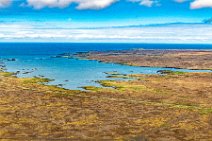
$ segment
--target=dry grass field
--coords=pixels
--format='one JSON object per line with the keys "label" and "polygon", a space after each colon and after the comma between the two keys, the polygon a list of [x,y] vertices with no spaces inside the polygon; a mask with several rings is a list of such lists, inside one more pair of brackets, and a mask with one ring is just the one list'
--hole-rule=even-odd
{"label": "dry grass field", "polygon": [[[173,73],[166,75],[130,75],[135,79],[128,81],[100,81],[99,83],[107,88],[98,88],[90,86],[84,88],[90,91],[77,91],[67,90],[53,86],[42,85],[49,80],[41,78],[16,78],[9,73],[1,72],[0,75],[0,139],[5,141],[16,140],[26,141],[37,140],[101,140],[116,140],[157,141],[187,141],[194,140],[209,141],[212,137],[212,73],[187,73],[177,74]],[[114,77],[119,74],[110,74]]]}
{"label": "dry grass field", "polygon": [[76,55],[79,57],[87,58],[93,60],[97,60],[105,62],[112,62],[129,65],[136,66],[140,66],[161,67],[181,68],[192,69],[205,69],[212,70],[212,51],[200,50],[127,50],[125,51],[119,51],[95,52],[83,53]]}

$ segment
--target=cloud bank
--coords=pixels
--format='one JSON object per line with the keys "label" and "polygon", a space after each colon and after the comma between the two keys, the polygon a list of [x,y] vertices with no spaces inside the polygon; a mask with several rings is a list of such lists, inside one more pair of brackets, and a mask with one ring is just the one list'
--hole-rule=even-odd
{"label": "cloud bank", "polygon": [[11,4],[11,0],[0,0],[0,8],[4,8],[9,6]]}
{"label": "cloud bank", "polygon": [[[77,9],[102,9],[107,7],[111,5],[118,0],[27,0],[28,5],[33,7],[36,9],[41,9],[46,7],[53,8],[62,8],[67,7],[73,3],[74,3],[78,4]],[[192,0],[190,4],[190,8],[193,9],[208,8],[212,8],[212,0]],[[150,7],[159,5],[159,1],[157,0],[127,0],[130,2],[136,2],[143,6]],[[0,2],[0,8],[1,6],[2,5],[7,5],[5,4],[9,2],[12,0],[0,0],[3,2]],[[179,3],[190,1],[191,0],[173,0]]]}
{"label": "cloud bank", "polygon": [[207,8],[212,8],[212,0],[193,0],[195,1],[191,3],[190,8],[193,9]]}
{"label": "cloud bank", "polygon": [[63,8],[67,7],[73,3],[76,3],[78,5],[77,8],[78,9],[101,9],[105,8],[109,6],[113,3],[117,1],[115,0],[27,0],[28,5],[31,6],[36,9],[41,9],[46,7],[53,8]]}
{"label": "cloud bank", "polygon": [[116,28],[118,27],[111,28],[85,29],[81,28],[75,29],[59,27],[52,27],[46,26],[48,27],[34,25],[14,24],[5,24],[1,23],[0,26],[0,41],[33,41],[56,42],[127,42],[158,43],[208,43],[212,44],[212,25],[202,24],[169,25],[153,26],[136,27],[132,27]]}
{"label": "cloud bank", "polygon": [[[64,8],[69,6],[74,3],[74,4],[78,4],[76,8],[80,10],[89,9],[95,9],[93,10],[101,9],[105,8],[120,0],[23,0],[26,1],[19,5],[31,6],[35,9],[50,8]],[[172,0],[178,3],[189,2],[190,2],[190,8],[193,9],[208,8],[212,8],[212,0]],[[140,5],[148,7],[159,6],[160,4],[160,0],[125,0],[127,1],[137,3]],[[0,0],[0,8],[4,8],[9,6],[13,1],[14,0]]]}

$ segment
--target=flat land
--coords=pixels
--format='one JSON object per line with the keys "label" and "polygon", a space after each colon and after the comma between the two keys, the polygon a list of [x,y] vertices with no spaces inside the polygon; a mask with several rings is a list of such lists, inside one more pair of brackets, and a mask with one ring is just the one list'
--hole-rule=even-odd
{"label": "flat land", "polygon": [[11,140],[69,140],[78,139],[94,140],[92,139],[101,140],[105,139],[114,140],[127,140],[132,139],[136,140],[165,141],[196,140],[207,141],[212,138],[212,73],[201,73],[171,74],[162,76],[158,75],[131,75],[136,79],[131,81],[100,81],[100,83],[109,88],[99,88],[88,86],[86,88],[88,92],[66,90],[52,86],[46,86],[40,83],[46,82],[46,79],[36,78],[18,78],[11,76],[7,73],[1,72],[0,75],[0,139]]}
{"label": "flat land", "polygon": [[[17,140],[23,141],[68,140],[121,140],[150,141],[211,141],[212,137],[212,73],[191,73],[173,72],[163,75],[145,75],[141,74],[123,75],[116,72],[107,72],[108,77],[119,78],[123,77],[126,81],[114,81],[116,80],[98,81],[104,88],[99,88],[91,86],[84,87],[86,91],[78,91],[62,89],[55,86],[49,86],[43,85],[49,80],[44,78],[17,78],[11,73],[0,71],[0,140],[6,141]],[[197,57],[204,58],[211,57],[208,52],[203,52],[194,53]],[[201,64],[197,61],[195,67],[199,69],[204,68],[212,68]],[[89,55],[81,54],[81,56],[95,57],[94,59],[101,55]],[[204,64],[210,64],[212,60],[205,60]],[[180,54],[189,54],[181,52]],[[124,78],[132,78],[129,80]]]}
{"label": "flat land", "polygon": [[117,51],[101,52],[97,52],[81,53],[76,56],[86,58],[93,60],[97,60],[105,62],[112,62],[129,65],[136,66],[140,66],[161,67],[181,68],[190,69],[207,69],[212,70],[212,51],[198,50],[128,50],[124,51]]}

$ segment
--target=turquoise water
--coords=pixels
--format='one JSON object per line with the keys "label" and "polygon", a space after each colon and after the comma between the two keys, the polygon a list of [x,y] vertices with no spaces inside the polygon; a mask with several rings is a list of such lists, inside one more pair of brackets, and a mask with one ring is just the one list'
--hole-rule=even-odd
{"label": "turquoise water", "polygon": [[[65,48],[65,50],[59,50],[58,47],[47,48],[43,47],[41,48],[38,46],[30,47],[20,50],[20,46],[16,55],[15,52],[15,48],[11,49],[10,47],[4,47],[4,48],[0,46],[1,51],[0,53],[0,57],[3,61],[6,66],[7,71],[11,72],[15,72],[20,71],[17,77],[35,77],[33,76],[44,77],[55,80],[48,83],[51,85],[56,85],[61,84],[62,88],[73,89],[82,89],[79,87],[86,86],[101,86],[94,81],[100,80],[104,80],[108,79],[106,76],[105,72],[109,72],[116,71],[122,74],[133,74],[137,73],[150,74],[155,74],[159,70],[169,70],[191,72],[200,72],[197,70],[176,69],[170,68],[165,68],[143,67],[138,67],[128,66],[110,63],[101,63],[97,61],[81,60],[76,59],[58,58],[52,58],[53,55],[62,53],[66,52],[70,52],[74,53],[78,51],[84,51],[81,49],[74,49],[77,51],[73,51],[73,48]],[[7,61],[8,58],[15,58],[17,61]],[[112,49],[117,51],[117,47]],[[45,50],[50,50],[50,52],[45,52]],[[123,49],[128,49],[125,46]],[[92,50],[98,50],[96,49],[89,49]],[[118,48],[118,49],[122,49],[122,48]],[[107,50],[108,48],[104,49]]]}

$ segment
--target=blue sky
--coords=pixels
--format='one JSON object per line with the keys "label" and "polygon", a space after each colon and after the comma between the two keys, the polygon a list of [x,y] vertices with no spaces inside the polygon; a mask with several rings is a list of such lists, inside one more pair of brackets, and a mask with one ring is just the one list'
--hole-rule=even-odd
{"label": "blue sky", "polygon": [[100,9],[77,9],[77,4],[73,3],[68,6],[62,8],[54,7],[50,8],[47,6],[37,9],[35,7],[27,5],[27,1],[23,0],[13,0],[13,3],[6,7],[0,9],[0,17],[1,21],[53,21],[81,23],[90,22],[98,22],[92,24],[94,25],[100,23],[111,22],[111,24],[114,22],[121,25],[125,22],[125,24],[146,24],[150,23],[171,22],[200,22],[204,19],[212,17],[212,10],[210,7],[206,7],[197,9],[190,9],[191,0],[186,1],[181,3],[174,0],[158,0],[158,3],[154,5],[154,3],[151,7],[142,5],[138,2],[131,2],[128,0],[120,0],[115,2],[108,6],[104,7]]}
{"label": "blue sky", "polygon": [[[208,43],[212,42],[211,38],[208,36],[212,35],[211,25],[197,25],[194,23],[201,23],[203,19],[208,19],[212,17],[212,0],[0,0],[0,41],[57,41],[78,42],[89,41],[94,42],[98,41],[113,42],[166,42],[165,38],[170,37],[171,34],[175,36],[176,31],[175,30],[180,28],[186,31],[178,34],[186,37],[188,34],[190,38],[187,40],[175,40],[171,39],[167,42],[193,42],[191,35],[191,30],[198,32],[204,32],[207,37],[203,38],[204,34],[198,35],[200,33],[193,35],[196,40],[195,41],[199,43]],[[132,25],[147,25],[152,24],[175,23],[180,22],[185,24],[167,25],[157,25],[157,27],[137,27],[133,29],[128,27]],[[155,33],[162,32],[157,36],[161,36],[165,33],[167,36],[163,35],[165,39],[156,39]],[[105,34],[101,38],[93,39],[91,38],[100,34]],[[109,28],[111,33],[107,33],[105,28]],[[147,34],[150,39],[151,37],[151,33],[153,38],[149,40],[146,39]],[[125,38],[119,38],[122,34],[126,35]],[[125,26],[120,29],[115,26]],[[101,27],[103,28],[93,29],[93,27]],[[48,35],[41,32],[45,30]],[[135,30],[135,34],[131,33]],[[117,35],[112,31],[116,31]],[[56,30],[59,33],[55,33]],[[61,36],[65,34],[67,36]]]}

